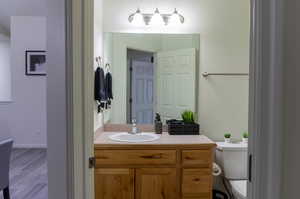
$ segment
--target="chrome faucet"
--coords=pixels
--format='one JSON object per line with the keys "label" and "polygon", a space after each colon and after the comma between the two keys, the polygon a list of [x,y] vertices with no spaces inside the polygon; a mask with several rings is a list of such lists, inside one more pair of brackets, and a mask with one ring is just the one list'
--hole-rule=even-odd
{"label": "chrome faucet", "polygon": [[136,119],[132,119],[132,132],[131,130],[130,134],[138,134],[139,132],[139,130],[136,123]]}

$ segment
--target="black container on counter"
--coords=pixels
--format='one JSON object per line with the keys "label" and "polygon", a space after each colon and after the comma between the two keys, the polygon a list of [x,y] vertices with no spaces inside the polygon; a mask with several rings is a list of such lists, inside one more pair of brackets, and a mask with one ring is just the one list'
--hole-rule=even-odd
{"label": "black container on counter", "polygon": [[200,125],[196,123],[185,123],[181,120],[168,120],[167,123],[168,133],[171,135],[199,135],[200,133]]}

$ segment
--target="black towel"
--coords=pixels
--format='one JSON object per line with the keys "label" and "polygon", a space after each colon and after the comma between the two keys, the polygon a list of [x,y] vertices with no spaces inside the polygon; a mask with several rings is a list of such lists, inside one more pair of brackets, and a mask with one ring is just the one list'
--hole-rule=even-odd
{"label": "black towel", "polygon": [[108,72],[105,77],[105,94],[108,101],[109,99],[109,101],[113,99],[112,84],[112,76],[110,72]]}
{"label": "black towel", "polygon": [[105,88],[105,81],[104,72],[102,68],[98,67],[95,72],[95,87],[94,85],[95,91],[94,89],[95,100],[99,102],[100,103],[107,100]]}

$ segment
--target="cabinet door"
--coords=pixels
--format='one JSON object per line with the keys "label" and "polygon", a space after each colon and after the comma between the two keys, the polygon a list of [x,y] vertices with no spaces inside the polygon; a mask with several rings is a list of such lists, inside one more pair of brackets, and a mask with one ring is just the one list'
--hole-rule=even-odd
{"label": "cabinet door", "polygon": [[211,170],[209,169],[183,169],[182,180],[182,191],[183,197],[189,197],[193,198],[206,199],[211,198],[212,193],[212,179]]}
{"label": "cabinet door", "polygon": [[95,199],[134,199],[134,170],[132,169],[95,169]]}
{"label": "cabinet door", "polygon": [[177,182],[176,169],[174,168],[144,168],[142,169],[137,169],[136,172],[136,199],[176,199],[178,195],[177,188],[176,190]]}

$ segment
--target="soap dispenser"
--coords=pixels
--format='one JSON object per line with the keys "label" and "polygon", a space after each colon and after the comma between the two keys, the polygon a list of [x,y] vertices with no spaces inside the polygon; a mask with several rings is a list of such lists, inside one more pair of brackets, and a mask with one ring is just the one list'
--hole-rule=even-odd
{"label": "soap dispenser", "polygon": [[138,134],[139,133],[136,122],[136,119],[132,119],[132,130],[131,134]]}
{"label": "soap dispenser", "polygon": [[161,117],[160,117],[159,113],[156,113],[155,122],[154,120],[155,126],[155,133],[158,134],[162,134],[163,126],[161,121]]}

